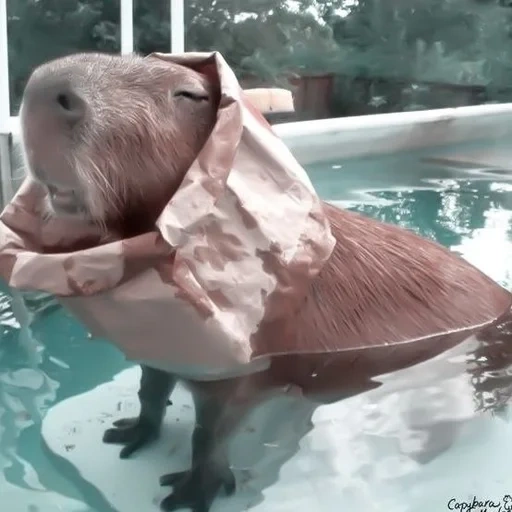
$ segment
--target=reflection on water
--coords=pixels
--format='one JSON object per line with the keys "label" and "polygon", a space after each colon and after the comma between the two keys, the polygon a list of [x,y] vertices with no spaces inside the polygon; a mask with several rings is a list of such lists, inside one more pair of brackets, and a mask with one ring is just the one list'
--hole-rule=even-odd
{"label": "reflection on water", "polygon": [[[0,291],[0,502],[9,504],[6,510],[40,512],[97,510],[91,497],[87,496],[88,506],[83,505],[83,493],[55,470],[40,442],[40,422],[46,411],[58,401],[83,392],[109,380],[127,365],[122,355],[109,345],[97,340],[91,341],[87,333],[61,309],[53,307],[53,302],[32,297],[33,318],[25,318],[22,328],[13,314],[13,300],[5,289]],[[435,240],[459,253],[508,289],[512,289],[512,185],[508,176],[475,175],[462,170],[421,166],[414,159],[415,172],[404,172],[404,162],[386,166],[379,161],[344,167],[338,164],[310,170],[313,182],[322,196],[343,206],[383,221],[395,223]],[[511,352],[499,342],[491,347],[477,347],[464,364],[476,390],[468,402],[480,410],[490,409],[494,412],[503,414],[512,391]],[[462,390],[451,395],[460,398],[451,410],[465,417],[471,405],[461,403],[468,398]],[[420,391],[426,403],[435,399],[435,391],[428,387]],[[442,438],[450,438],[446,418],[434,418],[445,431]],[[363,419],[370,431],[377,418],[370,410],[368,417]],[[409,414],[417,418],[418,413],[411,404]],[[395,400],[397,396],[390,394],[385,400]],[[405,389],[412,384],[407,379],[403,385]]]}
{"label": "reflection on water", "polygon": [[7,510],[14,512],[54,512],[59,510],[73,512],[92,512],[96,509],[84,505],[80,491],[74,489],[64,476],[57,473],[47,457],[41,444],[40,431],[42,418],[50,406],[58,401],[89,389],[110,377],[125,366],[122,356],[107,344],[90,342],[86,332],[61,310],[55,307],[55,301],[31,293],[27,299],[28,310],[23,311],[3,287],[0,296],[0,321],[1,325],[0,348],[0,504],[8,504]]}

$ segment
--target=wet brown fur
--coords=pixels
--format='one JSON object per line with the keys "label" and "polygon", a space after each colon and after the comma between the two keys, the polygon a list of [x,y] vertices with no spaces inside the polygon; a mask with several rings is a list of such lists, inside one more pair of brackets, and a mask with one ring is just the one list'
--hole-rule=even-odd
{"label": "wet brown fur", "polygon": [[[308,346],[308,339],[314,338],[320,347],[330,347],[333,339],[341,339],[344,346],[376,345],[401,342],[451,330],[455,325],[460,329],[467,329],[496,316],[496,311],[505,311],[511,300],[510,294],[465,261],[445,248],[398,226],[383,223],[355,213],[341,210],[331,205],[325,205],[334,235],[337,241],[333,254],[318,278],[313,283],[305,306],[298,317],[300,324],[298,346]],[[407,304],[407,316],[402,310]]]}
{"label": "wet brown fur", "polygon": [[[510,316],[511,295],[478,270],[468,266],[466,262],[443,247],[407,230],[325,204],[332,230],[337,242],[331,257],[317,279],[312,284],[304,305],[297,315],[295,347],[313,347],[314,352],[333,345],[333,340],[338,340],[340,351],[327,354],[293,355],[277,358],[278,372],[301,386],[306,394],[327,401],[335,400],[339,393],[360,392],[378,385],[371,378],[425,361],[458,344],[476,333],[485,339],[501,322],[486,326],[477,325],[503,314],[505,319]],[[449,332],[456,324],[458,331]]]}

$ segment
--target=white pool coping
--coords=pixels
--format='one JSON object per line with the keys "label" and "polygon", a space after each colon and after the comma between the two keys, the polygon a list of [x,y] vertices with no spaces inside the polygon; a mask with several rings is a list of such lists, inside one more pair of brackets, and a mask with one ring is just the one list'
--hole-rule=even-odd
{"label": "white pool coping", "polygon": [[344,158],[349,158],[392,153],[439,146],[444,146],[484,139],[502,139],[512,134],[512,103],[409,112],[404,112],[289,123],[274,126],[275,130],[284,140],[302,165],[307,165]]}

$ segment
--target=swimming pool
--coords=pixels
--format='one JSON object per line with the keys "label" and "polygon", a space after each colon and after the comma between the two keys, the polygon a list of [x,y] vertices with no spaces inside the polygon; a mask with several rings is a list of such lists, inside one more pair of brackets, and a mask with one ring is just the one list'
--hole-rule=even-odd
{"label": "swimming pool", "polygon": [[[464,358],[456,351],[451,374],[436,373],[436,364],[389,379],[377,394],[352,398],[352,410],[339,433],[342,440],[322,435],[323,442],[308,452],[318,457],[301,458],[303,476],[326,476],[316,480],[316,487],[340,484],[336,503],[316,502],[322,512],[345,510],[386,510],[390,512],[448,510],[473,496],[457,494],[462,484],[475,491],[477,499],[500,500],[506,488],[512,492],[508,454],[512,453],[512,429],[508,407],[500,407],[499,414],[474,414],[474,404],[491,406],[498,400],[495,388],[506,394],[508,384],[512,395],[512,368],[487,375],[480,396],[474,396],[466,381]],[[50,307],[35,314],[30,330],[20,328],[13,315],[11,298],[4,286],[0,291],[0,316],[2,323],[0,352],[0,509],[12,512],[94,511],[109,512],[115,509],[90,485],[84,485],[72,465],[63,465],[41,442],[41,419],[52,406],[109,381],[117,374],[130,366],[116,349],[101,340],[91,341],[87,332],[62,309]],[[455,150],[450,148],[312,164],[307,167],[314,185],[323,198],[373,217],[412,229],[458,252],[508,289],[512,289],[512,172],[475,164],[447,163],[447,154]],[[259,511],[307,511],[311,507],[294,495],[292,473],[283,468],[283,479],[265,493],[265,500],[253,509]],[[328,467],[322,467],[322,454],[341,444],[351,447],[342,460],[330,458]],[[482,151],[485,143],[457,147],[458,154]],[[443,508],[439,508],[431,489],[438,490],[443,496]],[[289,505],[283,504],[279,489],[284,489]],[[421,481],[418,488],[411,484],[419,473]],[[449,506],[445,498],[448,494],[455,499]],[[101,453],[88,453],[91,458],[101,458]],[[455,443],[445,452],[445,442]],[[401,411],[394,420],[391,410]],[[321,432],[323,423],[320,419],[316,425]]]}

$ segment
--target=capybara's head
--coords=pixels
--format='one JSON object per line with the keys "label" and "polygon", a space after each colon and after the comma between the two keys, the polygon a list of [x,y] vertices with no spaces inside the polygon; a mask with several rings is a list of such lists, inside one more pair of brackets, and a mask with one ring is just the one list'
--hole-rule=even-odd
{"label": "capybara's head", "polygon": [[128,56],[89,53],[67,56],[44,64],[34,70],[25,88],[20,114],[24,158],[29,174],[46,189],[48,197],[48,209],[51,215],[78,216],[128,235],[151,228],[162,209],[178,187],[184,175],[208,138],[215,122],[219,96],[218,86],[194,70],[153,57]]}

